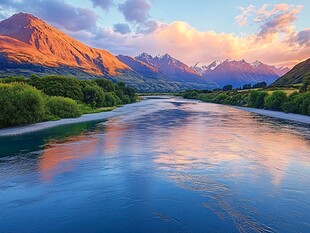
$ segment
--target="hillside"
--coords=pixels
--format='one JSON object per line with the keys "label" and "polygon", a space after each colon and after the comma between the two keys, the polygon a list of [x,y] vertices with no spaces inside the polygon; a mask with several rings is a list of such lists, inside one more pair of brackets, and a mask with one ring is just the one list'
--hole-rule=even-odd
{"label": "hillside", "polygon": [[303,83],[304,78],[305,76],[310,74],[310,58],[296,65],[293,69],[283,76],[274,82],[271,86],[286,86]]}

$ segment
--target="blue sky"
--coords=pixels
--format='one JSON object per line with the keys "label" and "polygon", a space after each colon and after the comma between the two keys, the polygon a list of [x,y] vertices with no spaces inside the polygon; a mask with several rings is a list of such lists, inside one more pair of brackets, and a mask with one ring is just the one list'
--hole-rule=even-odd
{"label": "blue sky", "polygon": [[0,20],[8,17],[17,12],[27,12],[41,18],[48,23],[90,46],[105,49],[115,54],[124,54],[134,56],[144,52],[154,55],[168,53],[190,65],[197,63],[208,64],[214,60],[235,59],[245,59],[249,61],[262,60],[260,61],[278,66],[291,66],[309,57],[310,51],[310,0],[283,1],[275,0],[254,1],[244,0],[221,0],[217,1],[201,0],[85,0],[81,1],[69,0],[0,0]]}
{"label": "blue sky", "polygon": [[[303,5],[304,7],[297,18],[295,25],[298,30],[306,28],[310,26],[310,14],[308,13],[310,9],[310,1],[308,0],[281,1],[271,0],[266,1],[232,0],[221,0],[217,1],[203,0],[150,0],[151,7],[149,13],[152,19],[169,23],[176,21],[183,21],[187,22],[192,26],[202,31],[213,30],[219,33],[222,32],[239,34],[240,33],[252,33],[254,29],[250,24],[247,28],[242,28],[235,22],[235,18],[240,12],[239,7],[247,6],[251,4],[258,7],[266,3],[271,5],[276,4],[286,3],[290,5]],[[93,8],[100,17],[100,25],[107,27],[111,27],[116,23],[127,22],[122,15],[117,9],[112,7],[108,10],[103,10],[99,7]],[[67,2],[73,5],[79,6],[92,9],[93,5],[90,1],[80,1],[68,0]],[[117,5],[123,2],[122,0],[115,0],[113,4]]]}

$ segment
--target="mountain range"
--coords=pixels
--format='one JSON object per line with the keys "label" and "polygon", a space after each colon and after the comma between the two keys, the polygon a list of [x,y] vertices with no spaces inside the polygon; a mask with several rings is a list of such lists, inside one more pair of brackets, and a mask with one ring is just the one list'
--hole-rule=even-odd
{"label": "mountain range", "polygon": [[51,74],[68,75],[75,76],[81,79],[105,78],[114,81],[122,81],[139,91],[180,91],[188,89],[213,89],[228,84],[232,84],[236,87],[249,83],[253,84],[258,82],[265,81],[270,84],[288,71],[288,68],[282,68],[278,69],[273,66],[269,66],[257,61],[253,63],[248,63],[243,60],[239,61],[227,60],[223,62],[216,61],[207,66],[201,66],[197,65],[190,67],[181,61],[174,58],[167,54],[160,56],[153,56],[143,53],[136,57],[121,55],[115,56],[106,50],[100,49],[92,48],[74,39],[62,32],[49,25],[42,20],[30,14],[24,13],[18,13],[0,22],[0,76],[22,75],[29,76],[32,74],[42,75]]}
{"label": "mountain range", "polygon": [[290,70],[286,67],[276,68],[275,66],[271,66],[258,61],[252,62],[254,63],[249,63],[244,60],[237,61],[235,60],[228,59],[224,61],[215,61],[208,65],[202,65],[197,64],[192,68],[209,80],[217,83],[218,85],[223,86],[231,83],[235,87],[241,87],[245,84],[253,84],[265,81],[268,85],[272,83],[285,74]]}

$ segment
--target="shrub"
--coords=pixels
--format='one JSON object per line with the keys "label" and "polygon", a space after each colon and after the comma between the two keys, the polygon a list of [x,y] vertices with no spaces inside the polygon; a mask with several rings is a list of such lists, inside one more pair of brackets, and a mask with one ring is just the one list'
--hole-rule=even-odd
{"label": "shrub", "polygon": [[267,92],[261,91],[251,91],[249,95],[248,104],[249,107],[256,108],[264,108],[264,103],[265,99],[268,94]]}
{"label": "shrub", "polygon": [[33,123],[40,121],[44,116],[44,100],[42,94],[37,89],[26,84],[20,83],[12,83],[8,84],[0,84],[0,126],[2,127],[16,125],[24,124]]}
{"label": "shrub", "polygon": [[116,85],[112,82],[108,80],[102,79],[96,79],[94,82],[106,92],[113,92],[115,91],[115,87]]}
{"label": "shrub", "polygon": [[46,95],[53,96],[58,96],[67,97],[75,100],[82,101],[83,99],[83,95],[82,88],[78,79],[72,77],[54,76],[48,76],[42,77],[32,76],[29,81],[29,84],[44,92]]}
{"label": "shrub", "polygon": [[83,96],[84,94],[83,101],[84,103],[88,104],[93,107],[101,107],[105,105],[105,95],[102,89],[98,86],[87,86],[83,88]]}
{"label": "shrub", "polygon": [[282,91],[275,91],[270,95],[266,96],[264,103],[266,108],[271,110],[280,111],[281,111],[283,106],[287,99],[287,95]]}
{"label": "shrub", "polygon": [[57,117],[62,118],[72,118],[79,117],[81,114],[79,110],[78,104],[74,100],[69,98],[55,96],[53,97],[48,98],[46,105],[47,109],[49,112],[51,114]]}
{"label": "shrub", "polygon": [[104,93],[104,105],[102,106],[107,107],[111,107],[116,106],[122,104],[122,102],[117,95],[113,92],[107,92],[109,93]]}
{"label": "shrub", "polygon": [[259,83],[255,84],[254,83],[253,88],[266,88],[267,87],[267,83],[265,82],[261,82]]}
{"label": "shrub", "polygon": [[221,93],[219,94],[213,98],[213,102],[216,103],[223,104],[229,97],[228,95],[224,93]]}
{"label": "shrub", "polygon": [[225,91],[229,91],[233,89],[233,86],[231,85],[228,85],[224,86],[222,90]]}

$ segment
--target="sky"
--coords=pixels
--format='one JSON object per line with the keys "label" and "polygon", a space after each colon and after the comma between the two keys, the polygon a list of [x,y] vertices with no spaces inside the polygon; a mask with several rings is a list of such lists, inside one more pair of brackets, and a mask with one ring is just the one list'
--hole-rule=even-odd
{"label": "sky", "polygon": [[310,57],[310,0],[289,0],[285,1],[269,0],[222,0],[216,1],[202,0],[65,0],[0,0],[0,20],[10,17],[14,13],[23,12],[30,13],[36,16],[73,37],[90,46],[107,50],[116,55],[120,54],[134,56],[144,52],[148,53],[154,56],[167,53],[189,65],[199,64],[209,64],[215,60],[233,59],[238,60],[244,59],[250,62],[258,60],[271,65],[290,67]]}

